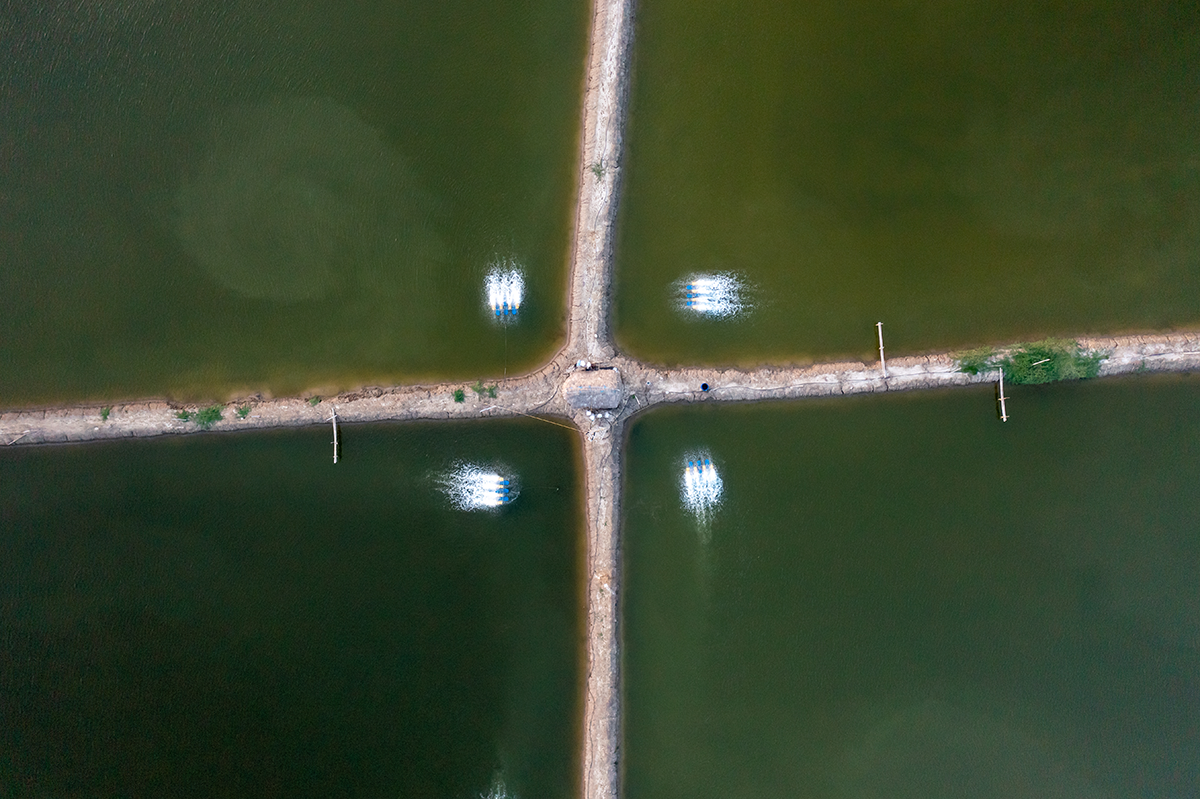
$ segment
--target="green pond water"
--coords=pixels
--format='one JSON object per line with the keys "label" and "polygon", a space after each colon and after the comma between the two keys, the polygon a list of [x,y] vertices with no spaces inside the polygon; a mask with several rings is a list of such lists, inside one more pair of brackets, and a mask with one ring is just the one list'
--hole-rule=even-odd
{"label": "green pond water", "polygon": [[[1200,378],[1190,378],[1011,388],[1009,423],[997,421],[991,388],[768,406],[696,407],[652,412],[629,433],[625,517],[625,762],[628,799],[704,796],[925,799],[944,797],[1180,797],[1200,794]],[[684,457],[706,452],[724,483],[721,499],[704,521],[683,508],[679,483]]]}
{"label": "green pond water", "polygon": [[[0,9],[0,45],[7,56],[0,87],[0,405],[153,395],[210,398],[238,391],[287,391],[434,375],[473,377],[529,368],[547,358],[561,336],[587,19],[587,4],[562,0],[416,2],[412,0],[235,0],[218,4],[99,1],[80,4],[32,0]],[[503,329],[484,307],[483,283],[490,264],[512,262],[525,272],[525,300],[518,322]]]}
{"label": "green pond water", "polygon": [[[877,321],[884,321],[889,348],[898,353],[966,346],[1059,333],[1168,328],[1200,321],[1200,57],[1200,14],[1193,3],[1102,0],[1079,2],[812,0],[808,2],[653,0],[639,5],[630,121],[617,252],[616,330],[619,343],[638,356],[665,363],[795,361],[818,357],[870,355]],[[677,309],[676,282],[691,274],[723,271],[742,276],[751,309],[730,319],[702,321]]]}
{"label": "green pond water", "polygon": [[[0,796],[479,797],[501,781],[512,797],[575,796],[578,752],[581,536],[576,439],[564,431],[522,422],[501,423],[344,427],[342,461],[333,467],[327,431],[197,436],[182,440],[11,450],[0,453],[0,767]],[[498,467],[518,477],[519,498],[500,510],[467,512],[451,508],[438,480],[460,460]]]}

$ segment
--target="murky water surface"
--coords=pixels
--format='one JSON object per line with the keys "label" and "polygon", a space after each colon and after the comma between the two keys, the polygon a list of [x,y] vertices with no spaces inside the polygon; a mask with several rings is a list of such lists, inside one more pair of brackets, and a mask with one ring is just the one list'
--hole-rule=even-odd
{"label": "murky water surface", "polygon": [[[1200,793],[1200,380],[1193,378],[1010,388],[1009,423],[998,422],[990,388],[766,406],[696,407],[654,412],[636,423],[629,436],[624,542],[626,579],[626,795],[632,799],[789,796],[865,799],[869,797],[1179,797]],[[700,508],[679,485],[697,451],[710,460],[723,485],[718,502]]]}
{"label": "murky water surface", "polygon": [[[0,452],[0,750],[0,796],[478,797],[498,787],[510,797],[572,797],[577,785],[579,690],[581,500],[574,474],[579,455],[575,437],[542,423],[488,423],[343,427],[341,462],[332,465],[328,431],[196,436],[180,440],[13,450]],[[500,507],[464,511],[442,487],[467,462],[520,480],[520,496]]]}
{"label": "murky water surface", "polygon": [[[640,4],[617,260],[617,332],[620,343],[637,355],[663,362],[758,362],[869,354],[879,320],[894,352],[952,348],[1042,335],[1195,324],[1200,317],[1200,11],[1191,3],[1133,0],[1079,2],[922,0],[904,3],[851,0],[708,2],[657,0]],[[743,313],[718,318],[680,309],[677,282],[695,273],[734,274],[748,286]]]}
{"label": "murky water surface", "polygon": [[[240,390],[279,392],[435,375],[472,377],[531,367],[546,358],[561,335],[587,11],[584,3],[554,0],[511,3],[338,0],[205,3],[113,0],[84,3],[32,0],[0,10],[0,44],[7,58],[0,85],[0,405],[163,394],[209,398]],[[520,318],[500,325],[487,303],[486,276],[498,264],[516,265],[525,282]]]}

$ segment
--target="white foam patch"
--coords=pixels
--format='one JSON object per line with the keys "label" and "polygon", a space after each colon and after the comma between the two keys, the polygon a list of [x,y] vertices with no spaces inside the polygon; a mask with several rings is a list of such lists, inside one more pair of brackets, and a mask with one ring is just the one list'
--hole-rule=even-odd
{"label": "white foam patch", "polygon": [[707,521],[721,503],[723,484],[718,472],[708,453],[694,453],[686,457],[681,478],[681,500],[685,509],[692,513],[701,521]]}
{"label": "white foam patch", "polygon": [[503,301],[503,290],[501,277],[498,274],[490,273],[486,276],[485,285],[488,307],[496,311],[499,310]]}
{"label": "white foam patch", "polygon": [[726,318],[738,315],[750,309],[748,285],[740,275],[729,272],[706,274],[693,274],[676,283],[678,297],[677,302],[680,310],[686,313],[713,318]]}
{"label": "white foam patch", "polygon": [[514,480],[490,468],[471,464],[459,464],[440,478],[439,482],[451,503],[456,509],[468,511],[498,508],[514,502],[518,494]]}
{"label": "white foam patch", "polygon": [[492,783],[488,792],[479,794],[480,799],[516,799],[516,794],[510,793],[501,775],[498,772],[493,778]]}
{"label": "white foam patch", "polygon": [[525,281],[523,272],[515,261],[506,260],[492,265],[485,278],[485,300],[489,309],[495,318],[504,321],[510,321],[517,316],[523,301],[525,289]]}

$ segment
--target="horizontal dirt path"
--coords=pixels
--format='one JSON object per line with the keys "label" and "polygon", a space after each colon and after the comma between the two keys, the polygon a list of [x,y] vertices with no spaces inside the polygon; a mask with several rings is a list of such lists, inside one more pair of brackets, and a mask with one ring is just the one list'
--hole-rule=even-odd
{"label": "horizontal dirt path", "polygon": [[[633,408],[622,409],[622,414],[636,413],[640,408],[664,402],[697,401],[753,401],[924,389],[997,381],[998,371],[974,376],[959,371],[957,361],[950,352],[920,356],[888,358],[886,380],[878,363],[840,362],[793,368],[767,366],[751,370],[693,367],[666,369],[644,365],[636,360],[620,357],[613,360],[621,369],[627,389],[635,396]],[[1200,370],[1200,331],[1168,334],[1076,339],[1085,350],[1109,353],[1100,370],[1101,377],[1140,372],[1182,372]],[[710,386],[707,392],[701,390],[702,383]]]}
{"label": "horizontal dirt path", "polygon": [[[596,364],[616,367],[622,375],[628,397],[620,409],[578,416],[584,430],[612,423],[658,403],[696,401],[751,401],[921,389],[994,381],[995,374],[972,376],[959,372],[951,353],[888,359],[888,379],[883,379],[878,363],[842,362],[790,368],[770,366],[749,370],[705,367],[667,368],[653,366],[618,354]],[[496,381],[496,398],[478,394],[465,383],[362,389],[325,399],[314,405],[300,397],[228,403],[222,407],[223,419],[211,428],[217,432],[326,424],[333,409],[342,422],[489,418],[525,414],[577,418],[561,394],[562,379],[574,369],[574,359],[563,355],[535,374]],[[148,437],[199,432],[196,424],[177,419],[179,410],[196,407],[159,400],[113,405],[105,422],[100,405],[0,412],[0,445],[21,445]],[[1077,339],[1083,347],[1109,352],[1101,367],[1101,376],[1146,372],[1180,372],[1200,370],[1200,332]],[[464,402],[454,402],[454,390],[464,389]],[[237,418],[238,407],[249,406],[247,418]],[[709,392],[699,390],[702,383],[709,384]]]}

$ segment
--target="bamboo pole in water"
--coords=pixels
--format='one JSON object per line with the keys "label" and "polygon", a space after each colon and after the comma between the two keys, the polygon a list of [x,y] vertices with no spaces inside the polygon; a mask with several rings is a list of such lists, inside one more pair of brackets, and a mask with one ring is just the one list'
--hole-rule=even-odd
{"label": "bamboo pole in water", "polygon": [[1001,419],[1003,422],[1007,422],[1008,417],[1005,403],[1007,399],[1004,394],[1003,377],[1003,369],[1000,367],[999,374],[999,398]]}
{"label": "bamboo pole in water", "polygon": [[331,413],[331,420],[333,428],[333,463],[337,465],[338,459],[338,433],[336,411],[335,408]]}
{"label": "bamboo pole in water", "polygon": [[879,343],[879,349],[882,375],[885,380],[888,377],[886,369],[886,364],[884,356],[884,349],[882,331],[882,322],[877,322],[877,326]]}

